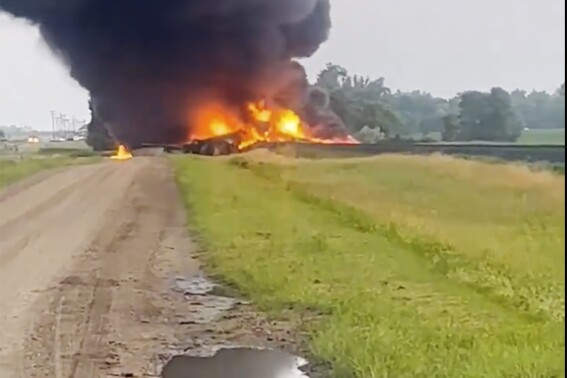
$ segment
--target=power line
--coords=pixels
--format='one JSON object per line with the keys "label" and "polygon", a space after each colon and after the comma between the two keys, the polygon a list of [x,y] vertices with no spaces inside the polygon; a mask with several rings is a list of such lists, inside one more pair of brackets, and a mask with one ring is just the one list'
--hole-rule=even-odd
{"label": "power line", "polygon": [[50,110],[51,120],[51,126],[52,124],[51,136],[52,140],[67,139],[74,138],[79,134],[85,132],[81,129],[88,123],[84,120],[79,120],[74,116],[70,116],[64,113],[58,112],[54,110]]}

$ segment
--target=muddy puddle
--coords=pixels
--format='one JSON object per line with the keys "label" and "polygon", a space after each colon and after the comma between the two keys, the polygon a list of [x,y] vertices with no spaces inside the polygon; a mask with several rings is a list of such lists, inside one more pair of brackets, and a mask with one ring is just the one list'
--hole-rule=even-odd
{"label": "muddy puddle", "polygon": [[[276,349],[267,349],[218,343],[211,345],[202,345],[197,348],[177,349],[179,353],[171,353],[172,358],[163,366],[160,376],[164,378],[309,378],[301,369],[307,367],[307,361],[301,358]],[[246,302],[233,298],[213,294],[218,286],[206,277],[201,275],[190,277],[176,277],[171,288],[177,292],[183,294],[188,304],[187,317],[185,321],[189,324],[208,324],[219,320],[228,311],[237,305]]]}
{"label": "muddy puddle", "polygon": [[182,277],[177,277],[174,282],[173,290],[181,293],[186,297],[189,306],[188,313],[189,322],[195,324],[206,324],[216,321],[225,312],[242,302],[233,298],[210,294],[218,286],[203,276],[196,276],[187,279]]}
{"label": "muddy puddle", "polygon": [[212,356],[208,357],[175,356],[164,367],[161,374],[161,378],[295,378],[308,377],[300,368],[306,365],[306,361],[298,357],[276,350],[267,350],[247,348],[233,348],[229,349],[222,349]]}
{"label": "muddy puddle", "polygon": [[214,290],[217,286],[216,284],[204,276],[200,275],[196,275],[191,277],[187,277],[179,276],[175,278],[173,285],[173,290],[182,293],[186,295],[204,295],[209,293]]}

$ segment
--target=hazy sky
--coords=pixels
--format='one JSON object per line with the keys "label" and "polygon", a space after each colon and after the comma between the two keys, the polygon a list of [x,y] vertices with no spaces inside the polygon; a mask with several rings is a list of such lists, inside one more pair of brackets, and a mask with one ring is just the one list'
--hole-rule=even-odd
{"label": "hazy sky", "polygon": [[[501,86],[507,89],[522,88],[554,91],[565,79],[565,0],[331,0],[334,25],[330,39],[315,56],[303,62],[312,78],[329,61],[342,65],[351,72],[375,77],[384,76],[389,87],[404,90],[421,89],[446,98],[466,89],[486,90],[493,86]],[[37,30],[22,22],[0,14],[0,124],[28,125],[40,129],[50,129],[50,109],[83,119],[88,119],[87,93],[68,77],[67,71],[43,44]]]}

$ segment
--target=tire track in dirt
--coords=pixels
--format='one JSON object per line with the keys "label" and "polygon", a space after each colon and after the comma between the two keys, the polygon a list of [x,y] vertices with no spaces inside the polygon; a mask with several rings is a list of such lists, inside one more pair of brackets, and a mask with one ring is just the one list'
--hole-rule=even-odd
{"label": "tire track in dirt", "polygon": [[[177,340],[172,312],[188,306],[183,297],[171,295],[168,279],[174,274],[196,274],[197,266],[190,256],[191,243],[185,230],[184,211],[177,197],[177,191],[168,166],[162,159],[136,159],[126,165],[141,165],[126,187],[117,186],[113,189],[123,193],[117,204],[109,209],[104,224],[84,253],[76,258],[69,275],[60,281],[60,285],[52,290],[49,303],[44,304],[54,316],[45,317],[35,325],[32,340],[27,344],[26,371],[30,376],[81,377],[104,377],[122,374],[113,370],[135,371],[137,376],[156,376],[159,372],[159,365],[155,358]],[[37,357],[36,351],[54,351]]]}
{"label": "tire track in dirt", "polygon": [[[41,194],[45,189],[43,185],[38,185],[33,191],[22,198],[18,198],[10,203],[21,203],[22,205],[15,211],[8,206],[2,206],[2,221],[0,225],[0,235],[13,235],[9,239],[5,239],[0,250],[0,266],[4,265],[10,259],[23,248],[35,237],[39,234],[45,232],[45,224],[49,224],[51,219],[65,217],[61,212],[65,209],[64,203],[68,201],[74,201],[73,195],[79,195],[78,190],[82,186],[94,184],[104,179],[110,172],[108,169],[96,172],[98,174],[93,174],[92,167],[87,167],[90,168],[80,172],[83,175],[78,175],[72,183],[44,196]],[[59,212],[54,212],[53,204],[62,204]],[[57,179],[65,179],[65,177],[57,176]],[[1,254],[1,251],[11,251],[12,253],[6,252]],[[15,213],[11,219],[8,215]],[[30,218],[35,220],[29,223]],[[49,217],[50,219],[41,219],[44,218]]]}
{"label": "tire track in dirt", "polygon": [[0,332],[0,377],[9,376],[3,367],[13,365],[16,360],[20,366],[22,361],[21,350],[26,324],[33,320],[34,314],[28,310],[40,293],[52,284],[55,277],[70,264],[72,258],[88,240],[88,233],[98,226],[98,221],[104,210],[97,208],[86,211],[87,204],[96,203],[96,198],[101,194],[94,190],[97,184],[106,182],[114,169],[106,164],[76,167],[41,175],[40,180],[30,185],[15,185],[7,189],[8,195],[0,195],[0,321],[2,325]]}
{"label": "tire track in dirt", "polygon": [[193,255],[193,246],[186,229],[185,214],[167,159],[153,157],[137,157],[131,160],[68,168],[44,177],[33,185],[24,185],[19,191],[12,188],[9,196],[0,195],[0,230],[11,232],[0,238],[0,377],[74,378],[125,377],[157,377],[166,360],[178,353],[202,354],[214,347],[227,345],[294,346],[287,324],[270,322],[255,313],[250,306],[242,303],[223,313],[212,323],[201,323],[199,313],[210,302],[208,294],[195,296],[171,290],[178,277],[190,278],[200,275],[199,266]]}

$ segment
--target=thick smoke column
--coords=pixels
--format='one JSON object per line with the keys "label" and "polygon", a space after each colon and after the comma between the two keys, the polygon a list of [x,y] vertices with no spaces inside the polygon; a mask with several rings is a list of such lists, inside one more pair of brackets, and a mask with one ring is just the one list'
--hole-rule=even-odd
{"label": "thick smoke column", "polygon": [[237,108],[247,101],[276,93],[285,83],[292,58],[311,56],[326,39],[330,28],[329,0],[0,0],[0,8],[18,17],[24,17],[39,25],[41,33],[53,50],[61,56],[70,68],[71,75],[90,92],[96,113],[119,141],[132,145],[143,142],[174,143],[183,141],[187,137],[191,110],[207,99],[212,99]]}

